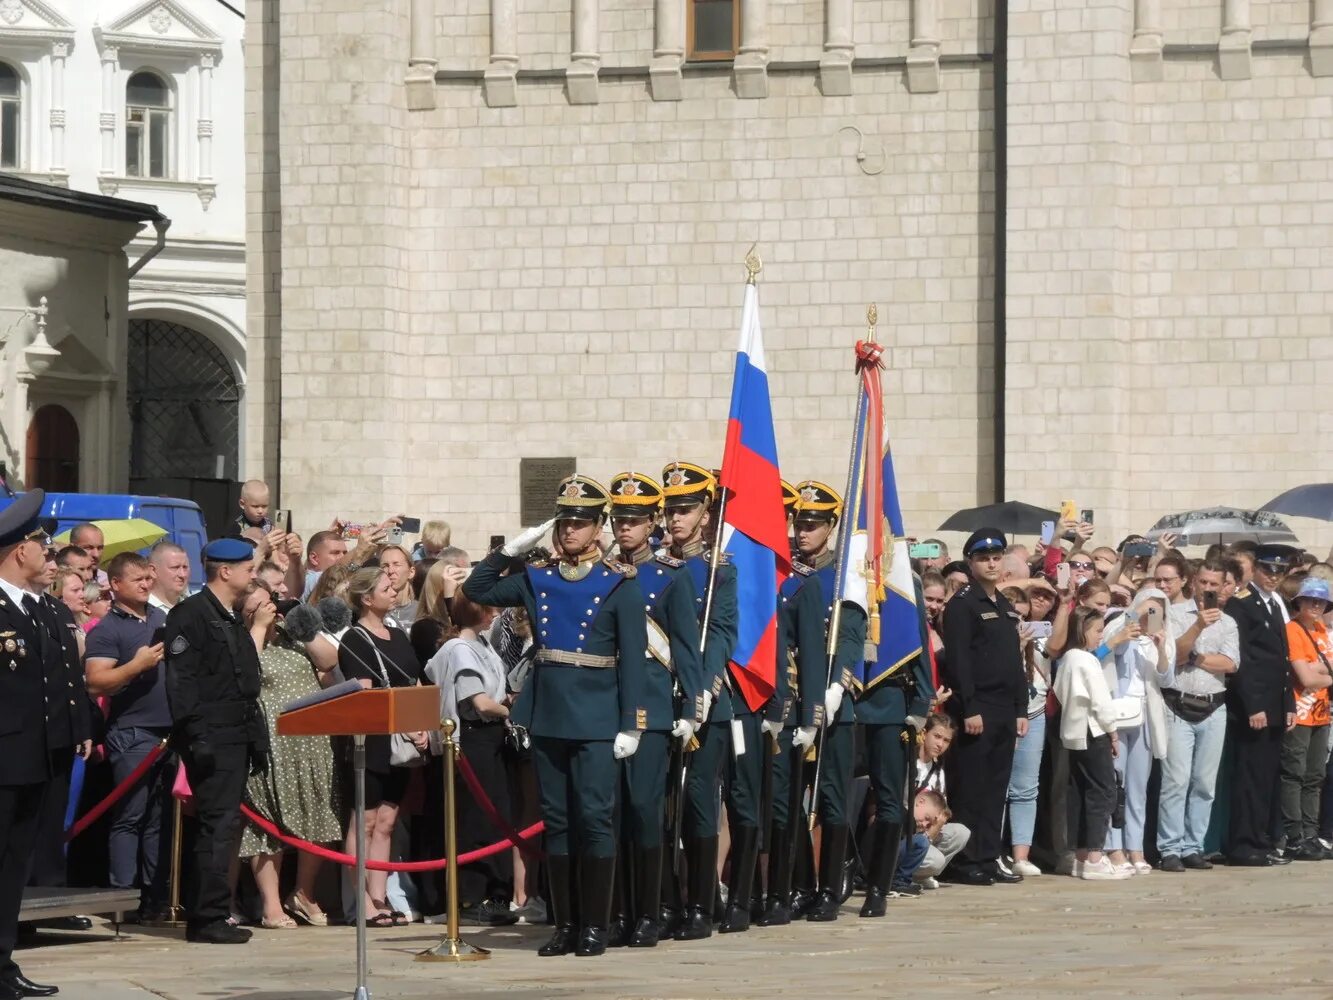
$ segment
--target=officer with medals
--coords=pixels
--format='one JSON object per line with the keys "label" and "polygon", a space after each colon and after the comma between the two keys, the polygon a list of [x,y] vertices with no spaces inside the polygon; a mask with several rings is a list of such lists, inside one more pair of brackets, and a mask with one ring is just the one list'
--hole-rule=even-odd
{"label": "officer with medals", "polygon": [[953,749],[953,772],[949,777],[949,799],[954,818],[972,831],[965,849],[951,864],[943,877],[963,884],[984,886],[1022,881],[1022,876],[999,868],[1004,808],[1016,741],[1027,732],[1028,683],[1018,633],[1021,618],[998,588],[1006,539],[1000,531],[986,527],[971,534],[962,550],[973,580],[954,595],[943,611],[943,637],[947,658],[940,671],[940,682],[954,693],[945,707],[958,723],[960,731]]}
{"label": "officer with medals", "polygon": [[616,880],[622,890],[609,944],[654,948],[661,935],[660,911],[663,868],[663,828],[671,736],[688,743],[699,726],[696,711],[704,686],[699,650],[699,628],[693,579],[684,568],[684,562],[665,553],[654,554],[650,538],[662,507],[663,489],[647,475],[622,471],[611,478],[611,522],[620,562],[634,566],[645,604],[648,648],[644,701],[648,719],[636,753],[625,763],[621,784],[621,851]]}
{"label": "officer with medals", "polygon": [[77,720],[70,713],[66,662],[61,644],[51,640],[42,603],[36,596],[44,587],[50,524],[39,516],[46,499],[43,489],[33,489],[19,496],[0,513],[0,1000],[56,994],[58,988],[31,982],[11,958],[17,937],[22,897],[47,798],[54,779],[72,763],[71,734]]}
{"label": "officer with medals", "polygon": [[[682,562],[694,585],[696,609],[703,630],[702,689],[697,699],[696,717],[701,723],[697,736],[699,747],[688,757],[682,837],[688,869],[683,919],[673,935],[678,940],[696,940],[711,936],[719,836],[718,790],[731,753],[731,721],[734,714],[727,665],[736,643],[738,620],[735,571],[717,552],[718,564],[714,574],[711,554],[705,546],[717,484],[709,471],[695,464],[676,462],[663,468],[663,486],[669,557]],[[708,590],[711,575],[714,589],[710,602]]]}
{"label": "officer with medals", "polygon": [[[907,663],[887,663],[882,671],[876,662],[865,662],[856,685],[855,716],[863,731],[868,770],[875,803],[874,823],[869,827],[867,849],[861,853],[866,862],[867,890],[860,917],[871,918],[886,915],[886,901],[898,862],[905,826],[910,834],[915,833],[911,795],[914,784],[917,740],[924,727],[934,695],[928,659],[929,641],[924,610],[925,603],[919,578],[913,578],[920,646]],[[886,616],[880,615],[881,629],[887,625]]]}
{"label": "officer with medals", "polygon": [[798,560],[810,571],[789,603],[791,617],[788,640],[795,639],[799,697],[798,716],[799,726],[792,738],[793,751],[799,753],[813,744],[821,727],[818,799],[816,803],[822,831],[817,894],[805,914],[807,920],[823,922],[836,920],[841,902],[841,881],[848,848],[849,830],[848,802],[854,762],[854,716],[851,698],[846,698],[863,655],[866,632],[866,613],[858,604],[843,600],[830,675],[827,645],[837,587],[835,557],[829,546],[844,506],[841,496],[828,485],[812,480],[798,484],[794,521]]}
{"label": "officer with medals", "polygon": [[229,924],[230,896],[228,873],[240,819],[239,807],[249,775],[261,773],[269,760],[268,729],[258,702],[261,674],[257,646],[237,610],[254,576],[253,545],[244,539],[226,538],[210,542],[202,551],[206,587],[171,609],[166,618],[163,639],[166,663],[165,686],[173,722],[173,741],[180,751],[193,792],[197,818],[195,849],[196,878],[193,896],[187,908],[187,940],[208,943],[243,943],[251,937],[250,930]]}
{"label": "officer with medals", "polygon": [[[766,709],[763,728],[774,740],[777,753],[771,757],[771,819],[765,840],[767,852],[767,888],[763,911],[755,920],[759,926],[778,926],[790,923],[790,898],[792,870],[793,825],[791,818],[793,770],[792,736],[796,725],[794,707],[798,683],[797,667],[793,654],[795,642],[790,633],[790,601],[812,570],[794,561],[792,571],[779,587],[777,656],[775,692]],[[790,524],[799,496],[794,486],[785,480],[781,480],[784,509]]]}
{"label": "officer with medals", "polygon": [[1235,747],[1227,854],[1227,865],[1259,867],[1286,864],[1291,860],[1274,849],[1272,817],[1277,811],[1283,737],[1294,722],[1295,706],[1281,585],[1290,567],[1295,549],[1281,544],[1264,544],[1256,549],[1254,573],[1250,584],[1225,603],[1224,610],[1237,624],[1240,653],[1240,668],[1230,679],[1227,695]]}
{"label": "officer with medals", "polygon": [[[540,956],[603,954],[608,942],[616,860],[615,811],[621,759],[633,756],[648,725],[645,602],[634,567],[605,558],[598,542],[609,499],[606,488],[587,476],[566,477],[557,490],[555,518],[527,531],[479,563],[462,586],[469,599],[484,606],[524,606],[534,629],[534,668],[510,716],[530,730],[546,838],[554,935],[537,951]],[[551,560],[527,564],[522,571],[503,577],[515,558],[532,550],[555,525]],[[575,931],[576,911],[583,926]],[[574,906],[576,876],[578,907]]]}

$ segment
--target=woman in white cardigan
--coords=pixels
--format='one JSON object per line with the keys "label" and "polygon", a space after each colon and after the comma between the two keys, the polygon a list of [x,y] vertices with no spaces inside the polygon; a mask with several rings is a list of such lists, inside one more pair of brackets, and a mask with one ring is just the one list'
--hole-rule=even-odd
{"label": "woman in white cardigan", "polygon": [[1155,588],[1144,588],[1137,594],[1124,614],[1107,625],[1105,641],[1115,652],[1107,662],[1107,678],[1113,697],[1137,702],[1140,708],[1138,722],[1126,721],[1117,727],[1121,747],[1115,761],[1116,771],[1125,792],[1123,829],[1110,828],[1105,846],[1112,864],[1134,876],[1151,872],[1143,853],[1144,830],[1147,808],[1147,789],[1153,760],[1166,758],[1168,729],[1161,687],[1170,685],[1174,680],[1175,638],[1171,631],[1165,593]]}
{"label": "woman in white cardigan", "polygon": [[1069,790],[1067,796],[1067,833],[1076,850],[1073,876],[1088,880],[1116,880],[1130,877],[1117,869],[1101,854],[1116,801],[1114,758],[1117,752],[1116,726],[1120,719],[1132,717],[1138,710],[1137,705],[1113,698],[1100,662],[1092,652],[1101,644],[1105,626],[1101,612],[1094,608],[1076,608],[1069,622],[1067,649],[1056,671],[1053,689],[1061,705],[1060,735],[1063,746],[1069,751]]}

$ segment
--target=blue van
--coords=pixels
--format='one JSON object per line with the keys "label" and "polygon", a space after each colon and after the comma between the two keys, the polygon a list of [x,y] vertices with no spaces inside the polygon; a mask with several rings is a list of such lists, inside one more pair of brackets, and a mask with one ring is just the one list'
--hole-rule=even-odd
{"label": "blue van", "polygon": [[[194,501],[165,497],[80,493],[47,493],[43,514],[58,521],[57,533],[62,532],[81,522],[111,519],[140,518],[158,525],[167,531],[166,537],[183,548],[190,558],[190,592],[196,592],[204,586],[203,571],[200,555],[208,539],[204,518],[198,505]],[[0,495],[0,510],[13,501]]]}

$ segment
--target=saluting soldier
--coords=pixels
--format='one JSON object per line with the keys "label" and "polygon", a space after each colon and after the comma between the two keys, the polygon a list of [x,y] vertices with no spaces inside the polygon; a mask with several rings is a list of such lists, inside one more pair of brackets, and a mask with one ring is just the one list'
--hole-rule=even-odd
{"label": "saluting soldier", "polygon": [[949,779],[949,797],[954,819],[972,830],[967,845],[942,877],[965,884],[985,886],[1022,881],[1022,876],[998,867],[1004,810],[1016,740],[1027,733],[1028,684],[1018,635],[1020,617],[997,587],[1006,543],[1003,533],[987,527],[972,533],[962,549],[973,580],[956,593],[944,608],[943,639],[948,658],[940,669],[941,684],[954,692],[945,708],[961,725],[953,753],[953,773]]}
{"label": "saluting soldier", "polygon": [[835,921],[841,904],[841,881],[848,848],[849,828],[848,803],[854,759],[854,716],[851,698],[845,697],[853,684],[856,671],[864,653],[866,613],[857,603],[842,601],[831,672],[828,657],[828,643],[838,585],[834,554],[829,547],[844,506],[841,496],[825,483],[809,480],[799,484],[794,523],[799,562],[810,571],[792,599],[790,638],[795,638],[799,699],[799,726],[792,739],[793,752],[800,753],[811,745],[822,728],[817,806],[821,827],[818,892],[805,914],[808,921]]}
{"label": "saluting soldier", "polygon": [[[914,776],[917,740],[924,727],[934,694],[928,660],[929,640],[926,627],[924,598],[919,578],[913,577],[920,646],[917,653],[904,663],[886,663],[882,672],[878,663],[866,662],[856,687],[855,713],[857,723],[863,727],[867,765],[875,803],[874,823],[870,826],[868,849],[862,854],[867,860],[867,890],[860,917],[880,917],[886,914],[886,901],[897,866],[905,825],[911,823],[909,833],[916,833],[910,801],[913,781],[909,780],[909,767]],[[881,615],[881,629],[887,624],[887,616]]]}
{"label": "saluting soldier", "polygon": [[[615,812],[620,760],[634,755],[649,721],[645,692],[647,643],[643,596],[634,567],[604,557],[598,542],[609,499],[606,488],[591,478],[577,474],[563,480],[557,491],[555,517],[487,555],[463,584],[464,594],[482,606],[524,606],[533,625],[534,669],[514,708],[513,718],[529,728],[545,824],[552,914],[556,930],[537,953],[544,957],[575,953],[581,956],[601,955],[607,947],[616,860]],[[530,552],[555,525],[551,559],[527,564],[522,572],[502,577],[514,557]],[[575,930],[575,857],[580,930]]]}
{"label": "saluting soldier", "polygon": [[1236,622],[1240,648],[1240,665],[1229,686],[1228,699],[1236,750],[1232,782],[1227,864],[1241,866],[1268,866],[1287,863],[1291,860],[1274,850],[1272,817],[1275,813],[1280,782],[1283,736],[1294,720],[1295,706],[1286,629],[1287,618],[1279,589],[1288,571],[1294,550],[1286,545],[1268,544],[1257,547],[1252,582],[1226,602],[1224,612]]}
{"label": "saluting soldier", "polygon": [[697,713],[704,687],[695,586],[683,560],[652,550],[651,535],[662,509],[663,491],[651,477],[635,472],[620,472],[611,478],[611,523],[620,561],[635,568],[645,607],[648,651],[643,701],[648,714],[638,750],[626,763],[621,780],[621,863],[617,868],[617,881],[621,888],[619,916],[612,929],[610,946],[655,947],[661,935],[660,911],[663,870],[663,825],[671,736],[688,743],[698,727]]}
{"label": "saluting soldier", "polygon": [[[800,817],[792,818],[793,760],[792,738],[796,724],[795,704],[798,687],[798,675],[794,652],[796,645],[791,632],[791,600],[812,570],[793,559],[792,570],[779,588],[776,679],[775,692],[765,712],[764,729],[774,737],[777,752],[771,759],[771,820],[765,840],[767,851],[767,885],[763,912],[755,921],[761,926],[778,926],[790,923],[793,836]],[[799,496],[795,487],[786,480],[781,480],[784,510],[790,524]]]}
{"label": "saluting soldier", "polygon": [[72,758],[70,739],[74,719],[54,712],[53,698],[68,710],[67,667],[61,645],[51,640],[40,601],[36,595],[43,589],[51,525],[39,517],[46,498],[43,490],[35,488],[21,495],[0,513],[0,999],[56,994],[58,988],[35,983],[25,977],[12,958],[24,888],[43,813],[43,804],[54,779]]}
{"label": "saluting soldier", "polygon": [[[719,835],[719,786],[732,749],[730,723],[734,715],[727,666],[737,638],[736,572],[719,554],[715,574],[711,573],[713,555],[705,545],[711,518],[711,508],[717,485],[710,471],[692,463],[674,462],[662,470],[666,526],[670,543],[667,554],[683,563],[694,584],[696,606],[703,633],[702,690],[697,699],[698,747],[688,758],[682,837],[688,870],[683,917],[673,936],[678,940],[702,939],[711,936]],[[714,593],[709,601],[710,576]]]}
{"label": "saluting soldier", "polygon": [[202,550],[206,587],[172,608],[166,619],[163,640],[166,660],[165,685],[173,722],[173,740],[180,751],[193,792],[198,826],[195,845],[196,875],[193,897],[187,909],[187,940],[208,943],[243,943],[251,937],[250,930],[229,924],[230,894],[228,874],[240,818],[239,808],[248,777],[265,769],[269,754],[268,731],[259,706],[260,664],[255,643],[236,609],[254,577],[253,545],[246,540],[227,538],[212,541]]}

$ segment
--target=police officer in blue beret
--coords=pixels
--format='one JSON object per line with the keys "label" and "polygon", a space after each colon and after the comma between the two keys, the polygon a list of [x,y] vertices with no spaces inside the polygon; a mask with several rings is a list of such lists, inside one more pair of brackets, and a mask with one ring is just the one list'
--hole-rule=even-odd
{"label": "police officer in blue beret", "polygon": [[[485,606],[524,606],[533,625],[534,669],[510,716],[530,730],[544,822],[554,934],[537,952],[543,958],[573,953],[582,956],[600,956],[608,945],[617,848],[614,821],[621,760],[635,754],[649,722],[645,698],[647,642],[644,597],[633,567],[605,557],[598,543],[609,500],[607,489],[589,476],[573,475],[562,481],[557,490],[555,517],[487,555],[462,585],[468,599]],[[555,527],[552,558],[525,565],[524,572],[503,576],[514,558],[529,553]],[[575,877],[581,928],[575,928]]]}
{"label": "police officer in blue beret", "polygon": [[663,843],[664,811],[671,737],[681,740],[681,750],[691,742],[698,725],[695,712],[704,687],[694,583],[682,560],[653,550],[650,537],[662,509],[663,490],[650,476],[632,471],[617,473],[610,481],[612,526],[617,546],[616,559],[635,568],[645,604],[648,646],[645,704],[648,721],[637,751],[626,763],[622,773],[622,847],[616,875],[621,904],[612,931],[611,946],[654,947],[661,937],[660,911],[664,850]]}
{"label": "police officer in blue beret", "polygon": [[238,611],[254,577],[254,547],[249,541],[225,537],[208,543],[201,552],[206,582],[203,589],[170,609],[164,628],[166,692],[173,722],[173,741],[181,754],[194,796],[198,825],[195,846],[196,881],[187,908],[187,941],[224,944],[244,943],[252,935],[248,929],[229,925],[230,895],[228,872],[240,818],[239,808],[249,775],[263,772],[269,759],[268,730],[259,705],[260,671],[258,649]]}
{"label": "police officer in blue beret", "polygon": [[1027,732],[1028,685],[1019,640],[1020,615],[997,589],[1006,542],[1002,532],[988,527],[970,535],[963,550],[973,581],[959,590],[943,609],[943,638],[946,655],[939,682],[954,692],[945,708],[960,724],[960,733],[953,751],[953,773],[949,778],[950,806],[955,820],[971,829],[969,842],[942,877],[963,884],[985,886],[1022,880],[1022,876],[1004,871],[997,863],[1001,847],[1003,815],[1016,740]]}

